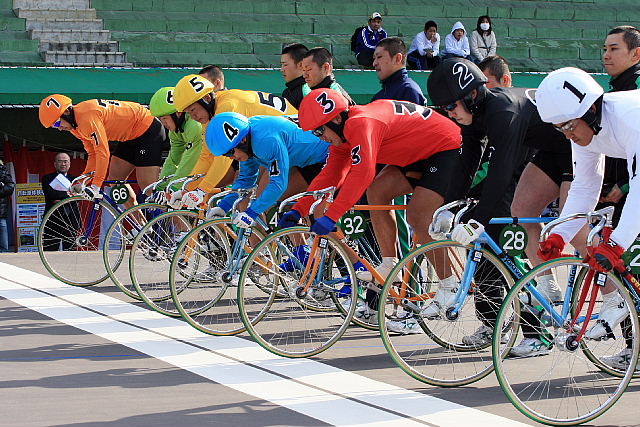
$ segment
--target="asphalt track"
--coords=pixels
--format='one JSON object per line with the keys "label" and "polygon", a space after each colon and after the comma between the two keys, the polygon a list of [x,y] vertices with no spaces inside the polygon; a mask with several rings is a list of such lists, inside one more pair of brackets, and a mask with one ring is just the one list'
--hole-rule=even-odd
{"label": "asphalt track", "polygon": [[[247,337],[213,337],[201,333],[179,320],[164,317],[129,299],[108,282],[89,288],[73,288],[48,277],[36,254],[1,254],[0,262],[0,426],[238,426],[313,426],[336,425],[401,426],[505,426],[534,425],[507,401],[493,375],[469,386],[447,389],[428,386],[405,375],[389,357],[376,333],[354,327],[330,350],[310,360],[292,360],[277,357],[263,350]],[[606,426],[640,426],[640,382],[634,379],[624,395],[612,409],[589,425]]]}

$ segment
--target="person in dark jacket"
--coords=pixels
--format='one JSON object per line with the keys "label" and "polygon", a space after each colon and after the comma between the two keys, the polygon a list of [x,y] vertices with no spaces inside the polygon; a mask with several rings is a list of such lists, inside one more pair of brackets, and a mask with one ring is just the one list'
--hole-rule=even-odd
{"label": "person in dark jacket", "polygon": [[374,12],[369,18],[367,26],[362,28],[356,42],[355,50],[355,54],[358,64],[371,67],[373,63],[373,54],[378,43],[382,40],[387,37],[387,33],[382,27],[382,17],[380,13]]}
{"label": "person in dark jacket", "polygon": [[372,102],[378,99],[390,99],[406,101],[421,105],[425,105],[426,100],[420,87],[414,80],[409,77],[406,68],[407,48],[403,40],[398,37],[388,37],[381,41],[375,49],[373,65],[383,88],[372,97]]}
{"label": "person in dark jacket", "polygon": [[297,110],[304,96],[302,89],[305,83],[302,68],[302,60],[304,56],[309,50],[305,45],[298,43],[285,46],[282,50],[281,57],[281,74],[285,80],[286,88],[282,93],[282,97],[286,98]]}
{"label": "person in dark jacket", "polygon": [[[71,236],[70,232],[74,229],[70,225],[62,226],[69,218],[80,218],[80,213],[76,210],[79,208],[75,205],[66,205],[67,212],[61,212],[61,216],[58,218],[51,217],[47,224],[51,224],[45,228],[43,235],[43,249],[46,251],[54,251],[59,250],[61,242],[63,250],[68,250],[72,248],[75,236]],[[55,158],[54,165],[56,172],[44,175],[42,178],[42,187],[45,198],[45,213],[49,211],[55,204],[68,197],[69,197],[66,191],[55,190],[51,185],[52,181],[59,175],[64,176],[68,181],[73,181],[76,177],[68,173],[70,166],[71,160],[69,155],[65,153],[58,153]]]}
{"label": "person in dark jacket", "polygon": [[9,172],[1,160],[0,163],[0,252],[8,252],[9,247],[8,242],[8,235],[7,222],[9,207],[9,200],[15,189],[15,184]]}

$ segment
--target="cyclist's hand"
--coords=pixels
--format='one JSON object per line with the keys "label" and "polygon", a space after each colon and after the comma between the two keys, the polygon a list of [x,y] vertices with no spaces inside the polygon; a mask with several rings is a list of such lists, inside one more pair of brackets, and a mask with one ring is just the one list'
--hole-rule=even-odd
{"label": "cyclist's hand", "polygon": [[608,272],[617,265],[623,264],[621,257],[625,249],[609,238],[608,238],[591,251],[584,261],[588,263],[594,270],[601,272]]}
{"label": "cyclist's hand", "polygon": [[537,252],[538,257],[543,261],[546,261],[560,257],[565,246],[564,239],[559,234],[553,233],[544,241],[539,243],[539,248]]}
{"label": "cyclist's hand", "polygon": [[257,215],[250,207],[244,212],[238,212],[233,218],[232,223],[237,226],[241,228],[248,228],[252,226],[254,222],[254,220]]}
{"label": "cyclist's hand", "polygon": [[102,194],[100,192],[100,187],[97,186],[93,184],[90,185],[85,187],[83,193],[83,195],[89,199],[102,198]]}
{"label": "cyclist's hand", "polygon": [[332,232],[336,229],[336,222],[332,220],[326,216],[320,218],[311,226],[310,231],[319,235],[326,235]]}
{"label": "cyclist's hand", "polygon": [[208,210],[206,214],[206,220],[212,220],[217,218],[221,218],[226,216],[226,214],[225,210],[217,206]]}
{"label": "cyclist's hand", "polygon": [[81,183],[77,183],[69,187],[68,192],[69,196],[74,196],[83,195],[85,186]]}
{"label": "cyclist's hand", "polygon": [[198,188],[198,189],[188,192],[183,196],[182,200],[182,204],[188,209],[195,209],[203,203],[206,195],[206,192]]}
{"label": "cyclist's hand", "polygon": [[165,191],[156,191],[149,199],[149,201],[155,203],[162,204],[166,204],[167,200]]}
{"label": "cyclist's hand", "polygon": [[171,193],[169,200],[167,204],[172,208],[175,209],[181,209],[183,205],[182,200],[184,193],[182,190],[178,190]]}
{"label": "cyclist's hand", "polygon": [[455,215],[449,210],[445,210],[438,215],[435,220],[430,224],[429,229],[429,234],[432,239],[437,240],[442,240],[446,239],[446,235],[451,229]]}
{"label": "cyclist's hand", "polygon": [[464,245],[469,244],[478,238],[484,231],[484,226],[475,220],[471,219],[467,224],[459,224],[455,226],[451,234],[451,238],[456,241]]}
{"label": "cyclist's hand", "polygon": [[297,226],[301,218],[301,214],[295,210],[291,210],[283,214],[278,223],[278,228],[287,228]]}

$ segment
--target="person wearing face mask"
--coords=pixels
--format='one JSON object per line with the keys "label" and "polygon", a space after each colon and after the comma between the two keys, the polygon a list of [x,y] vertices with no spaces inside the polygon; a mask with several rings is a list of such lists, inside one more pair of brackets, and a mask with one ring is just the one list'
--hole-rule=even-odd
{"label": "person wearing face mask", "polygon": [[408,53],[407,62],[411,69],[427,70],[435,68],[440,62],[439,50],[440,40],[440,36],[437,32],[437,24],[431,20],[425,23],[424,30],[416,35],[411,45]]}
{"label": "person wearing face mask", "polygon": [[497,44],[495,34],[492,28],[491,17],[484,15],[478,18],[476,29],[472,33],[470,41],[470,49],[473,60],[478,63],[488,57],[496,54]]}

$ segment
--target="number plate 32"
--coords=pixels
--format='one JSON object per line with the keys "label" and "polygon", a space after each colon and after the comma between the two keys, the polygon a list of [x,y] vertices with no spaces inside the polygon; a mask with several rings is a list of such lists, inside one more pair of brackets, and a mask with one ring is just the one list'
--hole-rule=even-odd
{"label": "number plate 32", "polygon": [[355,239],[363,236],[367,228],[368,224],[365,217],[362,213],[358,212],[348,212],[342,216],[339,222],[339,226],[342,231],[351,238]]}

